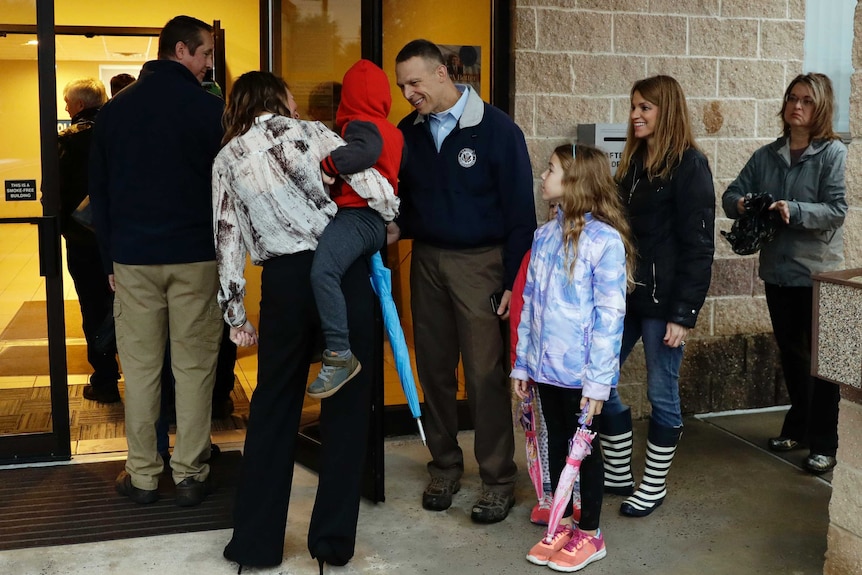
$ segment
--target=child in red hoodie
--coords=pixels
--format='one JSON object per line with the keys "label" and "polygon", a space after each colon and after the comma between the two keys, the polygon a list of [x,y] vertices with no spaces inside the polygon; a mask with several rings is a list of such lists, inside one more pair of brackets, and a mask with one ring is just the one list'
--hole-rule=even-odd
{"label": "child in red hoodie", "polygon": [[316,250],[311,273],[311,281],[326,343],[320,374],[307,388],[308,395],[317,398],[329,397],[360,371],[361,365],[350,350],[346,307],[341,288],[342,275],[359,256],[370,255],[382,248],[386,239],[387,221],[337,175],[354,173],[373,167],[392,185],[393,193],[397,194],[397,180],[404,145],[402,133],[387,120],[392,103],[389,81],[384,71],[368,60],[360,60],[349,69],[344,76],[340,103],[336,115],[336,124],[347,144],[335,150],[321,162],[321,168],[331,185],[329,194],[338,207],[337,215],[326,227]]}

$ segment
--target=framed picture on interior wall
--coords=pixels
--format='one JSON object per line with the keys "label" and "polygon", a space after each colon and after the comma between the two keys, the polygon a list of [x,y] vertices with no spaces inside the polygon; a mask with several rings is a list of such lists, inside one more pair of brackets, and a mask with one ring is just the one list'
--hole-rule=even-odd
{"label": "framed picture on interior wall", "polygon": [[456,84],[468,84],[475,89],[477,93],[481,93],[481,46],[461,45],[446,45],[442,44],[438,45],[442,52],[450,76]]}
{"label": "framed picture on interior wall", "polygon": [[120,74],[128,74],[137,80],[144,62],[139,63],[131,63],[119,65],[99,65],[99,78],[103,83],[107,91],[109,99],[112,95],[111,93],[110,82],[111,78]]}

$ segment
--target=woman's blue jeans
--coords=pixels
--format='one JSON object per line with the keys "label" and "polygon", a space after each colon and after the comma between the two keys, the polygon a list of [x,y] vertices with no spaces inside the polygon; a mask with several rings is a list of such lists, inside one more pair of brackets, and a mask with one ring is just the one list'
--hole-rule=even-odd
{"label": "woman's blue jeans", "polygon": [[[679,371],[683,356],[684,345],[677,348],[670,348],[663,343],[667,322],[659,319],[641,317],[628,313],[625,319],[620,358],[620,364],[622,365],[639,339],[643,339],[647,373],[647,395],[652,408],[651,419],[655,424],[670,428],[678,428],[682,426],[679,390]],[[624,412],[628,407],[621,400],[615,387],[603,407],[602,415],[611,416]]]}

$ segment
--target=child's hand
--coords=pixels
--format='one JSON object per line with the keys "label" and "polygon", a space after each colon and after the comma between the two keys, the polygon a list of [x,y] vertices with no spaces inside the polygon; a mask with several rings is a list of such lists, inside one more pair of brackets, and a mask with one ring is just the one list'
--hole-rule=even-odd
{"label": "child's hand", "polygon": [[512,378],[513,390],[517,397],[522,400],[527,398],[530,383],[528,381]]}
{"label": "child's hand", "polygon": [[387,245],[391,245],[399,240],[401,234],[400,227],[394,222],[389,222],[386,226],[386,235]]}
{"label": "child's hand", "polygon": [[241,327],[230,327],[230,340],[238,346],[241,347],[249,347],[258,344],[258,336],[253,324],[247,320]]}
{"label": "child's hand", "polygon": [[332,185],[336,182],[334,177],[329,175],[321,169],[321,174],[322,182],[326,185]]}
{"label": "child's hand", "polygon": [[589,402],[589,407],[586,421],[587,425],[590,425],[594,416],[600,414],[601,414],[604,401],[585,397],[581,397],[580,407],[582,411],[585,405]]}

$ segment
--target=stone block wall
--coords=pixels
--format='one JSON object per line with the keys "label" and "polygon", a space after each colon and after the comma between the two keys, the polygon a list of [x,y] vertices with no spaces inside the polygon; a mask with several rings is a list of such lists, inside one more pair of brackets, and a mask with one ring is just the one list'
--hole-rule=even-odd
{"label": "stone block wall", "polygon": [[[787,402],[761,281],[757,276],[757,258],[735,256],[719,232],[731,228],[720,207],[720,197],[754,150],[781,135],[780,102],[787,83],[802,70],[806,0],[515,0],[515,120],[525,132],[537,181],[554,146],[576,139],[578,123],[626,123],[630,110],[629,92],[633,81],[656,74],[670,74],[680,82],[687,96],[694,132],[713,169],[716,192],[716,256],[710,293],[688,342],[681,377],[683,411],[693,413],[770,405]],[[621,378],[621,394],[632,403],[635,416],[648,413],[642,356],[627,362]],[[848,231],[848,244],[862,235],[862,211],[848,219],[860,222]],[[537,192],[537,218],[543,222],[547,211]],[[862,94],[855,101],[857,118],[862,110]],[[855,248],[862,258],[862,243]],[[862,85],[860,76],[853,85]]]}

